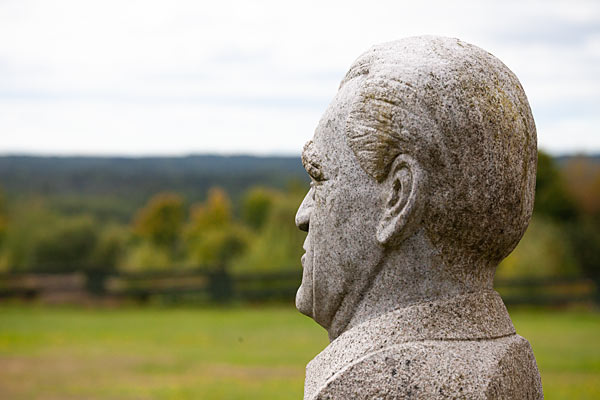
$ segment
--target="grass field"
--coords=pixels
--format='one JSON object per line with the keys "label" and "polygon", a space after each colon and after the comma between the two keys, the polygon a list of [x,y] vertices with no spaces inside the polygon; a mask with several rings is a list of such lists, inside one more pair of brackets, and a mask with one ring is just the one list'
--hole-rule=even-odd
{"label": "grass field", "polygon": [[[0,305],[0,399],[61,399],[301,399],[305,364],[328,343],[326,333],[313,322],[290,307],[232,308],[224,309],[164,308],[95,309],[14,305]],[[600,399],[600,313],[553,311],[516,310],[511,312],[517,331],[531,341],[541,371],[546,399]]]}

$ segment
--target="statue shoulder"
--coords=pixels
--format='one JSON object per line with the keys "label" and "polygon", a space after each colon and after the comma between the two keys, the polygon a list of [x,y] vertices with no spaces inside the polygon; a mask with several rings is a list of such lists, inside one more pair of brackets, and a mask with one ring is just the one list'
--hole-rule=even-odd
{"label": "statue shoulder", "polygon": [[492,378],[487,388],[486,393],[488,399],[519,399],[536,400],[543,399],[543,393],[541,380],[532,348],[528,341],[519,335],[515,335],[503,353],[503,355],[495,365],[495,370],[492,374]]}
{"label": "statue shoulder", "polygon": [[[517,335],[503,338],[490,340],[468,341],[428,341],[405,343],[384,348],[368,354],[343,368],[327,381],[310,399],[402,399],[406,398],[427,399],[542,399],[541,384],[531,349],[526,340]],[[507,368],[514,368],[509,372]]]}

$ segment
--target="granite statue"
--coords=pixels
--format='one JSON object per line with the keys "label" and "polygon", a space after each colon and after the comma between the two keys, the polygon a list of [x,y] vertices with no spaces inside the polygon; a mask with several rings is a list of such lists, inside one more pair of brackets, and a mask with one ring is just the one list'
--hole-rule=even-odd
{"label": "granite statue", "polygon": [[541,381],[530,343],[517,334],[501,297],[492,289],[496,266],[516,247],[528,225],[533,209],[537,155],[536,127],[525,93],[516,76],[498,58],[475,46],[453,38],[422,36],[376,45],[359,57],[352,65],[302,153],[302,161],[312,184],[296,215],[296,225],[308,233],[304,245],[302,282],[296,296],[296,307],[327,330],[331,343],[307,365],[304,399],[543,399]]}

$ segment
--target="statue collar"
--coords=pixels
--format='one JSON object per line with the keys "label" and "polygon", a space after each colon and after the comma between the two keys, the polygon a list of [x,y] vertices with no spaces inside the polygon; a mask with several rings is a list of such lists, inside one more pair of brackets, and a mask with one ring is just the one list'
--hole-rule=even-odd
{"label": "statue collar", "polygon": [[458,341],[494,339],[515,334],[515,330],[502,299],[497,292],[490,290],[464,294],[450,298],[413,304],[387,313],[362,323],[344,332],[331,343],[307,365],[306,372],[305,392],[312,392],[322,386],[338,371],[369,353],[387,347],[404,343],[432,340],[437,341],[449,340]]}

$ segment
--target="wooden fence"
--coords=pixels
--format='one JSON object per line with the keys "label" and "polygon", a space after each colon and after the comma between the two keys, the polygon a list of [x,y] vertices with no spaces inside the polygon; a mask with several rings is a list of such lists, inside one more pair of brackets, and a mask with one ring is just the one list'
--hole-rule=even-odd
{"label": "wooden fence", "polygon": [[[0,275],[0,300],[13,298],[54,302],[78,302],[102,299],[107,299],[142,302],[157,301],[163,303],[191,303],[206,304],[213,303],[279,301],[292,302],[301,280],[301,271],[238,275],[231,275],[222,270],[212,273],[197,270],[129,274],[121,273],[108,274],[88,272],[89,273],[51,274],[17,273]],[[559,305],[578,303],[600,303],[600,294],[597,286],[593,281],[585,279],[554,279],[498,280],[495,284],[495,288],[502,296],[506,304]]]}

